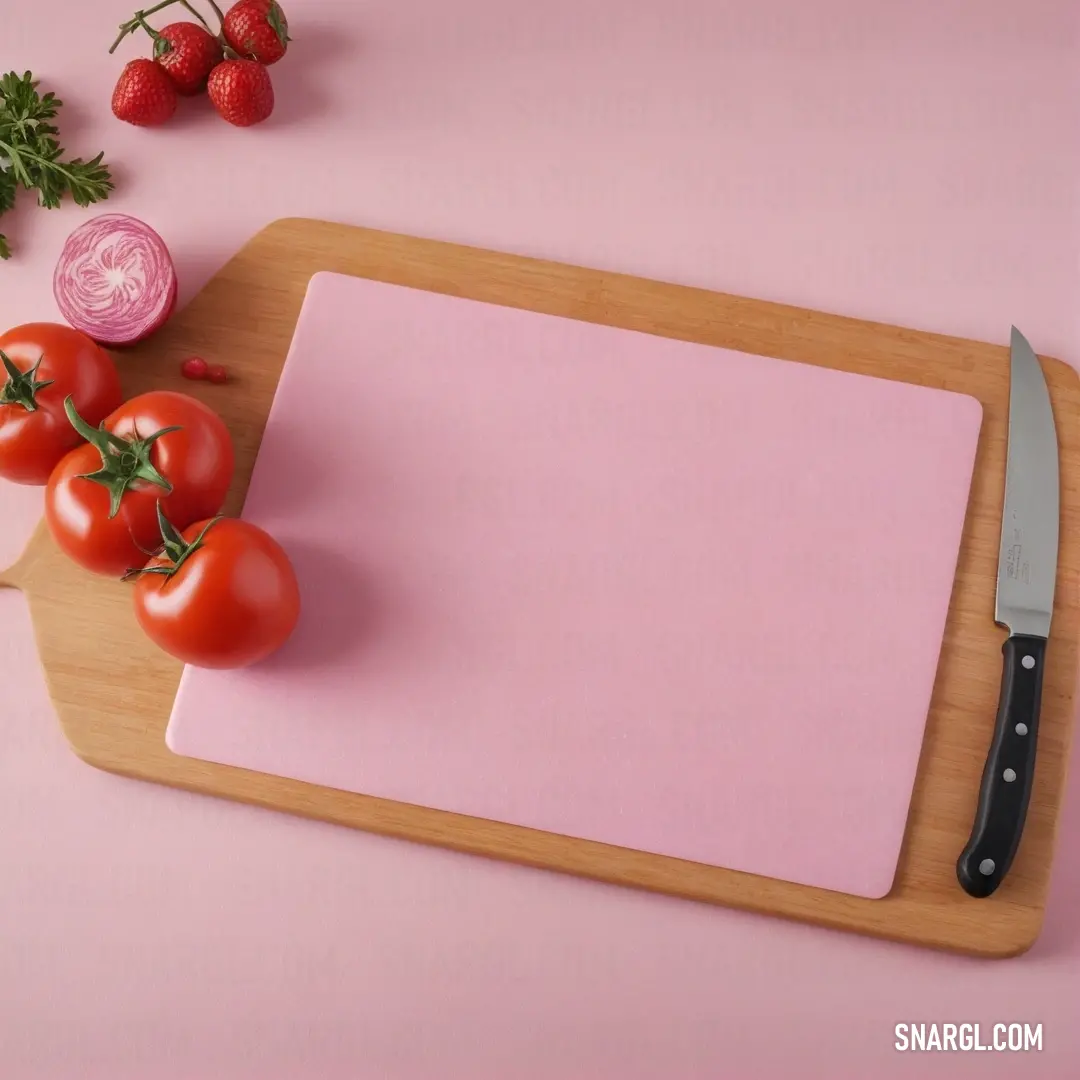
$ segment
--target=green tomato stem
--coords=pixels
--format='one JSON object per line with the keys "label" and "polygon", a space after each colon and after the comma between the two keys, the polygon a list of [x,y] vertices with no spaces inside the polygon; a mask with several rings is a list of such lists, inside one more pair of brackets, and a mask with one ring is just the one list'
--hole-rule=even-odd
{"label": "green tomato stem", "polygon": [[167,580],[177,573],[187,560],[202,547],[205,536],[216,523],[221,520],[221,516],[215,517],[206,524],[195,538],[189,543],[185,541],[182,534],[166,519],[160,499],[157,504],[157,516],[163,542],[162,556],[170,560],[170,565],[148,566],[128,570],[122,580],[129,581],[148,573],[162,577]]}
{"label": "green tomato stem", "polygon": [[6,354],[0,349],[0,361],[8,377],[0,391],[0,405],[19,405],[28,412],[36,411],[38,407],[36,396],[39,391],[53,384],[54,380],[41,381],[36,378],[37,371],[44,357],[43,353],[34,365],[25,372],[20,371]]}
{"label": "green tomato stem", "polygon": [[153,464],[150,457],[153,444],[164,435],[181,430],[179,426],[166,427],[145,438],[140,438],[136,432],[132,439],[125,439],[108,431],[104,427],[94,428],[81,418],[75,408],[73,398],[69,395],[65,400],[65,411],[70,422],[80,436],[96,448],[101,456],[101,468],[93,473],[81,474],[81,478],[102,485],[110,492],[110,520],[119,512],[123,496],[132,485],[139,481],[161,487],[167,495],[172,493],[172,486]]}

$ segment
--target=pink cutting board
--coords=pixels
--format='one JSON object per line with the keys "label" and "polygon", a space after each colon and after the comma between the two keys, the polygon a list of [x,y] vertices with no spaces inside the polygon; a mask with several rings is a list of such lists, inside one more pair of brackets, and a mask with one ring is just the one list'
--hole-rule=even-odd
{"label": "pink cutting board", "polygon": [[276,535],[294,559],[305,606],[295,637],[274,658],[243,672],[184,670],[166,741],[179,754],[328,786],[662,854],[872,898],[888,893],[897,866],[953,583],[982,413],[975,398],[322,272],[310,284],[251,480],[243,515]]}

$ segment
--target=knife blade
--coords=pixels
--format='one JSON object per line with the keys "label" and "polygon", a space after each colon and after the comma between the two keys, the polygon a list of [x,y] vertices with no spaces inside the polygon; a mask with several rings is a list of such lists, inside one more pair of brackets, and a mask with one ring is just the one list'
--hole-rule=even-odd
{"label": "knife blade", "polygon": [[1023,334],[1011,328],[1010,387],[1006,479],[999,552],[995,622],[1010,631],[1002,647],[1003,662],[998,709],[970,837],[957,862],[957,875],[962,888],[973,897],[985,898],[993,894],[1006,876],[1019,846],[1030,799],[1035,762],[1044,673],[1057,573],[1059,526],[1059,458],[1057,437],[1049,391],[1039,360]]}

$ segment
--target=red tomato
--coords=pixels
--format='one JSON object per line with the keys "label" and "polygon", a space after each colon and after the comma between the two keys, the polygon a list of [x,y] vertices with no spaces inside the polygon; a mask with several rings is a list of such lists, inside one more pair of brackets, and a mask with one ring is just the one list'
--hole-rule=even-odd
{"label": "red tomato", "polygon": [[244,520],[223,518],[191,525],[178,534],[163,556],[153,558],[137,573],[133,594],[136,619],[147,636],[166,652],[185,663],[204,668],[225,669],[245,667],[265,659],[289,640],[300,614],[300,592],[292,564],[282,547],[265,531]]}
{"label": "red tomato", "polygon": [[[0,477],[25,485],[45,485],[54,467],[67,452],[81,444],[82,439],[69,422],[64,410],[64,401],[70,394],[79,413],[94,427],[123,402],[122,388],[112,358],[85,334],[64,325],[53,323],[32,323],[12,328],[0,337],[0,444]],[[20,374],[18,378],[12,376],[12,368]]]}
{"label": "red tomato", "polygon": [[[55,542],[71,559],[92,572],[118,577],[145,564],[151,552],[161,548],[161,532],[156,512],[159,499],[168,520],[181,530],[194,521],[207,519],[220,512],[234,475],[234,450],[226,425],[212,409],[188,395],[170,391],[152,391],[129,400],[105,419],[105,428],[127,448],[108,443],[105,436],[81,426],[87,442],[64,457],[50,476],[45,493],[45,518]],[[152,480],[155,474],[171,485],[171,492]],[[178,427],[155,438],[156,432]],[[88,478],[91,473],[101,477],[101,482]]]}

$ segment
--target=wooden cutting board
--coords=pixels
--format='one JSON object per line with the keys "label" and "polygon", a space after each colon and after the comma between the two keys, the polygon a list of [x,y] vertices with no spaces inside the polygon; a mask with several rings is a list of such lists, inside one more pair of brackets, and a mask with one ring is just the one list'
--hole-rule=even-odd
{"label": "wooden cutting board", "polygon": [[[1070,367],[1044,359],[1058,424],[1062,458],[1062,546],[1035,785],[1023,844],[1005,885],[987,901],[968,898],[956,883],[954,864],[968,834],[997,702],[1002,634],[992,620],[1007,431],[1008,349],[606,273],[315,221],[277,221],[251,240],[157,337],[117,358],[128,394],[168,387],[196,394],[221,413],[235,436],[239,469],[226,511],[239,512],[307,283],[316,271],[331,271],[764,355],[948,389],[974,396],[984,404],[984,420],[962,549],[908,826],[894,889],[885,899],[864,899],[715,867],[340,791],[172,755],[163,738],[182,668],[143,639],[131,615],[127,586],[87,575],[61,556],[41,527],[18,563],[2,579],[27,593],[49,688],[68,741],[85,761],[109,771],[458,850],[902,941],[987,956],[1013,956],[1033,944],[1042,923],[1074,712],[1080,626],[1075,580],[1080,563],[1080,381]],[[193,353],[228,363],[232,380],[225,387],[185,382],[178,374],[179,361]]]}

